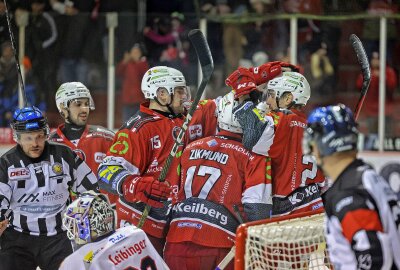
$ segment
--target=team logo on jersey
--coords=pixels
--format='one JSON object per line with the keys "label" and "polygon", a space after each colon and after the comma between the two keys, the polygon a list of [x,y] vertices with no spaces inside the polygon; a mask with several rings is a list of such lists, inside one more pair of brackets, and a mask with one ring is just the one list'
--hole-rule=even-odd
{"label": "team logo on jersey", "polygon": [[108,238],[108,241],[113,243],[114,244],[115,244],[126,238],[127,236],[121,233],[120,233],[116,235],[114,235]]}
{"label": "team logo on jersey", "polygon": [[289,201],[294,205],[302,201],[304,197],[304,194],[300,192],[296,192],[296,193],[288,197]]}
{"label": "team logo on jersey", "polygon": [[157,157],[156,159],[155,157],[150,166],[151,167],[157,167],[158,165]]}
{"label": "team logo on jersey", "polygon": [[200,138],[202,135],[202,125],[191,125],[193,126],[189,126],[189,136],[191,140],[194,140],[196,138]]}
{"label": "team logo on jersey", "polygon": [[91,250],[84,256],[83,261],[87,263],[91,263],[94,257],[93,251]]}
{"label": "team logo on jersey", "polygon": [[174,140],[176,140],[178,137],[179,131],[180,133],[181,128],[177,126],[175,126],[172,130],[172,135]]}
{"label": "team logo on jersey", "polygon": [[106,154],[101,152],[95,152],[94,157],[95,162],[97,163],[101,163],[106,156]]}
{"label": "team logo on jersey", "polygon": [[208,140],[207,144],[209,147],[213,147],[219,144],[218,143],[215,139],[213,139],[209,141]]}
{"label": "team logo on jersey", "polygon": [[61,164],[57,162],[55,162],[52,166],[51,168],[53,172],[57,175],[59,175],[63,174],[63,168]]}
{"label": "team logo on jersey", "polygon": [[9,180],[19,180],[26,179],[30,178],[30,172],[28,168],[9,168],[8,171],[8,176]]}
{"label": "team logo on jersey", "polygon": [[78,155],[78,157],[85,161],[86,160],[86,156],[84,152],[80,149],[76,149],[72,150]]}

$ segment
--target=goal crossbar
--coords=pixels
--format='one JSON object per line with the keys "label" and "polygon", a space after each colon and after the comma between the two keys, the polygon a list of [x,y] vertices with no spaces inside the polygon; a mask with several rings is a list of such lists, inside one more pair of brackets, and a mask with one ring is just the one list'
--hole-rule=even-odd
{"label": "goal crossbar", "polygon": [[285,216],[277,217],[269,219],[251,222],[240,225],[237,230],[236,237],[235,270],[250,269],[332,269],[326,250],[326,245],[324,233],[324,210],[320,209],[321,210]]}

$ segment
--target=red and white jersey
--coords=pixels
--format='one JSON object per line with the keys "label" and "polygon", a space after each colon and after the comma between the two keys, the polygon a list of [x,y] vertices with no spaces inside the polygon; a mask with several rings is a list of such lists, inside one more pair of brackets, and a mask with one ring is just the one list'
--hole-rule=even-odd
{"label": "red and white jersey", "polygon": [[[294,213],[298,209],[312,205],[314,208],[306,210],[313,210],[322,206],[322,202],[320,195],[319,186],[325,185],[325,178],[321,170],[317,168],[317,164],[314,156],[303,155],[302,146],[303,134],[304,130],[307,126],[306,116],[303,112],[297,110],[283,111],[272,113],[267,117],[272,123],[266,127],[262,135],[252,149],[256,153],[271,157],[273,186],[273,191],[275,215]],[[276,208],[279,200],[285,200],[283,207]]]}
{"label": "red and white jersey", "polygon": [[168,267],[152,245],[145,233],[140,229],[133,226],[126,226],[115,231],[112,235],[97,242],[89,243],[83,246],[67,257],[60,266],[59,270],[86,270],[91,269],[95,270],[102,269],[113,270],[136,269],[169,269]]}
{"label": "red and white jersey", "polygon": [[243,204],[267,204],[271,199],[271,184],[266,175],[266,158],[252,153],[245,149],[241,143],[241,138],[231,133],[223,131],[216,136],[207,137],[193,142],[186,147],[181,158],[181,176],[179,196],[179,202],[172,207],[172,219],[166,241],[177,243],[186,241],[205,246],[216,247],[233,247],[236,229],[239,224],[234,207],[238,207],[242,216],[244,216]]}
{"label": "red and white jersey", "polygon": [[95,174],[100,163],[101,163],[112,143],[114,135],[114,132],[110,130],[100,126],[91,125],[87,125],[76,146],[73,142],[72,142],[63,134],[62,129],[64,128],[64,124],[58,126],[56,131],[50,134],[49,140],[55,142],[64,144],[70,147],[80,158],[86,162]]}
{"label": "red and white jersey", "polygon": [[[96,174],[100,163],[102,162],[106,154],[112,143],[114,135],[114,132],[110,130],[100,126],[92,125],[86,125],[85,129],[79,140],[77,144],[71,141],[66,137],[62,131],[64,128],[64,124],[61,124],[54,132],[50,134],[49,139],[51,141],[67,145],[83,160],[87,163],[91,170]],[[107,194],[112,204],[115,204],[118,198],[119,197],[108,193],[103,190],[99,190],[103,193]]]}
{"label": "red and white jersey", "polygon": [[[113,182],[128,175],[153,176],[158,177],[179,133],[181,127],[184,121],[184,117],[169,117],[152,110],[148,108],[149,103],[145,103],[140,106],[140,112],[129,120],[125,124],[115,135],[114,141],[98,171],[98,176],[105,182]],[[164,238],[166,233],[164,230],[167,220],[167,214],[168,206],[162,208],[152,208],[142,230],[155,237],[160,238]],[[117,203],[117,209],[119,225],[127,223],[137,225],[144,209],[145,205],[140,202],[136,203],[128,202],[121,196]],[[179,177],[178,166],[180,161],[179,157],[185,144],[178,148],[177,156],[173,160],[166,178],[174,189],[178,190]],[[202,114],[209,111],[202,107],[195,111],[191,124],[188,128],[189,133],[191,126],[200,126],[201,128],[205,126]],[[212,111],[212,103],[210,103],[210,108]],[[192,139],[198,139],[197,135]],[[189,134],[186,134],[186,140]]]}
{"label": "red and white jersey", "polygon": [[217,106],[216,104],[217,100],[203,100],[199,102],[199,103],[193,115],[191,123],[188,128],[186,140],[187,142],[191,142],[198,139],[214,135],[217,133],[217,116],[216,112]]}

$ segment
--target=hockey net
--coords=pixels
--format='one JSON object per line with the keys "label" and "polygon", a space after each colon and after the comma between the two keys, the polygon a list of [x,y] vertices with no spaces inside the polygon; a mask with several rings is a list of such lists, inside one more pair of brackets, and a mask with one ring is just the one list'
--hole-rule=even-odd
{"label": "hockey net", "polygon": [[326,251],[326,245],[324,233],[324,215],[321,209],[319,212],[307,213],[247,223],[240,226],[237,231],[236,240],[235,269],[314,269],[333,269]]}

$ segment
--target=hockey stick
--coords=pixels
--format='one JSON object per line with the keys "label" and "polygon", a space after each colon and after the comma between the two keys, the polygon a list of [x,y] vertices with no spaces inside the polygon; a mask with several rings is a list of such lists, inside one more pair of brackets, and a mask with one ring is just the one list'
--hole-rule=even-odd
{"label": "hockey stick", "polygon": [[18,54],[16,48],[14,36],[11,27],[11,23],[9,15],[8,7],[7,2],[8,1],[4,0],[5,10],[5,12],[7,23],[10,36],[11,44],[13,50],[16,63],[17,71],[18,71],[19,79],[20,91],[22,91],[23,102],[23,106],[27,106],[27,99],[25,90],[25,86],[23,80],[23,78],[19,62]]}
{"label": "hockey stick", "polygon": [[221,270],[225,269],[225,268],[231,261],[235,256],[236,248],[236,246],[233,246],[229,252],[218,265],[215,269],[216,270]]}
{"label": "hockey stick", "polygon": [[363,79],[361,93],[358,101],[355,108],[354,112],[354,116],[355,120],[357,120],[367,92],[369,88],[371,78],[371,74],[369,62],[364,48],[361,41],[360,40],[355,34],[351,34],[349,39],[353,48],[356,53],[358,61],[361,67]]}
{"label": "hockey stick", "polygon": [[[236,246],[234,245],[228,253],[217,266],[215,269],[216,270],[222,270],[230,263],[233,258],[234,260],[236,250]],[[238,207],[238,205],[233,205],[233,209],[235,213],[237,218],[240,223],[241,224],[245,223],[243,217],[242,217]]]}
{"label": "hockey stick", "polygon": [[[172,160],[176,155],[178,148],[182,143],[184,135],[192,118],[194,112],[198,104],[207,84],[209,81],[214,68],[213,58],[207,42],[202,32],[198,29],[194,29],[189,32],[188,37],[192,44],[195,49],[198,58],[200,63],[201,69],[203,76],[195,97],[190,107],[183,124],[168,157],[167,158],[164,164],[161,172],[158,179],[160,182],[164,182],[167,174],[171,165]],[[138,228],[142,228],[151,208],[149,205],[146,205],[141,217],[137,226]]]}

